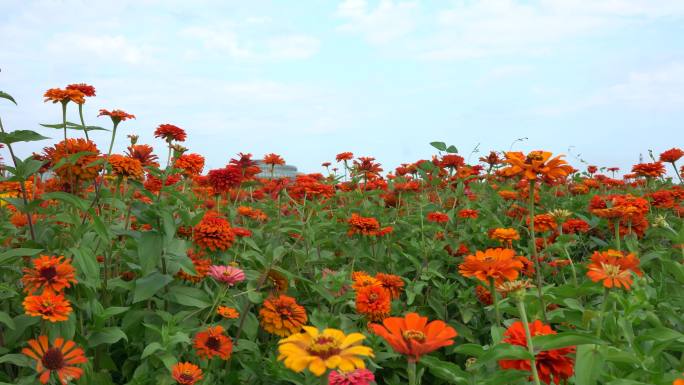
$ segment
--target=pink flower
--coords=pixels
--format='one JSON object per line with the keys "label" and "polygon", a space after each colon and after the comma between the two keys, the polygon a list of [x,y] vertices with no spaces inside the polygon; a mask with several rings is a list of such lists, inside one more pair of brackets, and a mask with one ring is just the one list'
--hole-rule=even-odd
{"label": "pink flower", "polygon": [[375,380],[374,374],[367,369],[357,369],[353,371],[345,373],[338,371],[331,371],[329,375],[328,380],[329,385],[368,385]]}
{"label": "pink flower", "polygon": [[211,265],[207,274],[216,280],[222,282],[231,286],[241,281],[245,280],[245,274],[241,269],[231,266],[215,265]]}

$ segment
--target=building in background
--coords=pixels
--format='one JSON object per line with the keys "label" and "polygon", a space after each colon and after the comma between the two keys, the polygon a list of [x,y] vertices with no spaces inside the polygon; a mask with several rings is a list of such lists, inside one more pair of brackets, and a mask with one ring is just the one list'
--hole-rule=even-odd
{"label": "building in background", "polygon": [[270,179],[271,177],[276,178],[288,178],[293,179],[299,174],[296,167],[292,165],[276,165],[273,169],[273,173],[271,173],[271,165],[266,164],[260,160],[256,160],[256,165],[262,170],[256,177],[262,178],[266,178]]}

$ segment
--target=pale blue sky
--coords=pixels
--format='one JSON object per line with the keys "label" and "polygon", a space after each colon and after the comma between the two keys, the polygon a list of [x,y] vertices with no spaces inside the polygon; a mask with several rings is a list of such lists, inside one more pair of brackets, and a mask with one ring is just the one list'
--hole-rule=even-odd
{"label": "pale blue sky", "polygon": [[[684,0],[560,0],[420,1],[378,0],[204,1],[129,0],[107,2],[0,0],[0,89],[16,96],[19,108],[0,102],[0,115],[8,129],[35,129],[58,140],[62,133],[38,127],[38,123],[57,123],[60,119],[59,107],[41,102],[43,90],[81,81],[96,86],[99,95],[86,103],[86,123],[108,126],[108,120],[95,117],[99,108],[121,108],[139,117],[122,125],[115,151],[124,150],[126,133],[140,134],[142,143],[152,143],[162,152],[163,143],[151,136],[159,123],[172,123],[187,129],[189,150],[206,155],[209,167],[221,167],[238,152],[251,152],[258,158],[273,151],[306,172],[322,171],[319,165],[345,150],[360,156],[374,156],[389,170],[400,164],[431,156],[430,141],[440,140],[457,146],[466,157],[479,142],[481,151],[508,149],[515,138],[529,138],[514,147],[520,150],[544,149],[567,154],[576,167],[581,166],[572,156],[578,154],[591,164],[628,167],[652,149],[657,153],[684,142]],[[23,155],[54,142],[46,141],[20,148]],[[96,136],[100,149],[107,149],[106,135]]]}

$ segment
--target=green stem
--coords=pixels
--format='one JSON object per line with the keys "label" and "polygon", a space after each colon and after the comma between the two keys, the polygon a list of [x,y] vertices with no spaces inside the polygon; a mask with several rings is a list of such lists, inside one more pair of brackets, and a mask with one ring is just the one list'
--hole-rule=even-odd
{"label": "green stem", "polygon": [[407,369],[407,373],[408,377],[409,385],[416,385],[418,384],[417,379],[416,362],[414,360],[410,359],[408,360]]}
{"label": "green stem", "polygon": [[79,104],[79,114],[80,120],[86,139],[86,140],[90,141],[87,129],[84,121],[83,112],[83,105],[81,104]]}
{"label": "green stem", "polygon": [[537,292],[544,321],[547,322],[546,309],[542,291],[543,283],[542,271],[537,252],[535,230],[534,226],[535,206],[535,180],[531,180],[529,184],[529,200],[528,207],[530,239],[529,245],[530,253],[533,257],[536,273],[535,275],[537,283]]}
{"label": "green stem", "polygon": [[63,124],[64,138],[65,144],[66,146],[67,134],[66,116],[67,104],[69,102],[62,102],[62,110]]}
{"label": "green stem", "polygon": [[538,372],[536,366],[536,357],[534,347],[530,330],[527,316],[524,301],[524,297],[521,296],[518,300],[517,303],[521,319],[524,329],[526,337],[528,350],[531,355],[530,364],[532,375],[535,385],[541,385],[541,383]]}
{"label": "green stem", "polygon": [[620,231],[620,227],[619,219],[616,219],[614,224],[615,238],[616,243],[616,247],[618,251],[621,251],[621,246]]}
{"label": "green stem", "polygon": [[604,320],[605,313],[607,312],[609,293],[610,293],[609,288],[605,287],[604,286],[604,291],[602,307],[599,316],[598,324],[596,334],[597,338],[600,338],[602,332]]}
{"label": "green stem", "polygon": [[495,282],[494,279],[490,279],[490,291],[492,298],[493,303],[495,312],[496,325],[501,327],[501,320],[499,307],[498,294],[496,290]]}

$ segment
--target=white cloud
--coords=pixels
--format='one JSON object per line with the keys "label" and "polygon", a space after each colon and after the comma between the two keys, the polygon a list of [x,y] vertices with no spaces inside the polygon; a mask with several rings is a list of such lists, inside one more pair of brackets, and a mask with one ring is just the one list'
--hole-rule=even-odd
{"label": "white cloud", "polygon": [[149,50],[141,48],[134,44],[125,37],[120,35],[90,35],[78,33],[63,33],[54,36],[47,44],[46,49],[50,54],[68,57],[72,60],[76,56],[80,58],[89,58],[93,56],[100,59],[118,61],[122,61],[129,64],[140,64],[149,62],[153,59],[149,56]]}
{"label": "white cloud", "polygon": [[238,42],[238,37],[232,27],[228,26],[207,27],[207,26],[195,26],[186,28],[180,31],[180,36],[195,39],[201,42],[202,46],[208,50],[214,50],[226,53],[232,57],[237,58],[248,58],[252,56],[252,53]]}
{"label": "white cloud", "polygon": [[346,20],[339,30],[363,35],[370,43],[377,44],[386,43],[408,34],[416,28],[416,19],[418,7],[418,2],[410,1],[381,0],[375,8],[371,9],[367,0],[345,0],[338,6],[337,15]]}
{"label": "white cloud", "polygon": [[275,37],[270,39],[267,44],[268,48],[268,56],[274,59],[305,59],[314,55],[318,52],[320,44],[319,40],[311,36],[303,35],[285,35],[287,36]]}

